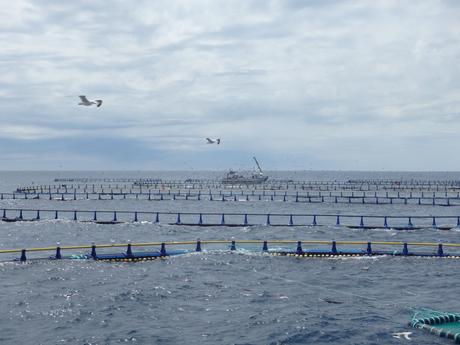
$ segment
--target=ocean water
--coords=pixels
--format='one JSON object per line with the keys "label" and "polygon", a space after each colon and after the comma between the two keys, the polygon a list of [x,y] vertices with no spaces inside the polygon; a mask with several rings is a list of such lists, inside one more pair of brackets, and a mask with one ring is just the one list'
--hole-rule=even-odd
{"label": "ocean water", "polygon": [[[0,344],[329,344],[337,341],[343,344],[400,344],[409,341],[392,337],[393,332],[412,331],[412,342],[418,344],[444,344],[448,341],[408,327],[413,308],[427,307],[432,309],[459,312],[458,289],[459,260],[403,257],[333,258],[304,258],[268,256],[243,249],[231,252],[222,247],[213,250],[140,263],[114,263],[79,260],[8,262],[0,262],[0,307]],[[460,242],[459,231],[425,229],[405,231],[375,229],[365,230],[330,226],[312,227],[302,226],[202,227],[155,224],[151,218],[141,222],[106,225],[67,220],[30,222],[0,223],[0,249],[69,245],[161,241],[184,241],[200,239],[256,239],[398,241]],[[121,200],[0,200],[1,208],[104,210],[141,210],[155,212],[330,213],[390,215],[460,215],[460,206],[343,204],[311,204],[288,202],[230,201],[226,202],[181,200],[171,201]],[[220,178],[223,172],[0,172],[0,192],[11,192],[19,186],[55,184],[54,179],[69,177],[119,178],[123,177],[176,179],[197,178]],[[272,178],[302,180],[390,179],[460,180],[460,173],[336,172],[267,172]],[[17,257],[17,254],[1,254],[1,261]]]}

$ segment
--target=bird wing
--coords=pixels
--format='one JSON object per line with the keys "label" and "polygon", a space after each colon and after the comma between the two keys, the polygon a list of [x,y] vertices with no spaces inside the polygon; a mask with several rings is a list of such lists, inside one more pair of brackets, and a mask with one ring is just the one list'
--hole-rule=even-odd
{"label": "bird wing", "polygon": [[96,100],[97,104],[97,107],[100,107],[101,106],[103,101],[101,100]]}
{"label": "bird wing", "polygon": [[207,141],[209,141],[207,142],[211,144],[214,143],[214,140],[210,139],[211,138],[206,138]]}
{"label": "bird wing", "polygon": [[86,103],[90,103],[89,102],[85,95],[80,95],[79,98],[80,98],[82,102]]}
{"label": "bird wing", "polygon": [[218,139],[217,140],[217,144],[220,144],[221,140],[220,138]]}

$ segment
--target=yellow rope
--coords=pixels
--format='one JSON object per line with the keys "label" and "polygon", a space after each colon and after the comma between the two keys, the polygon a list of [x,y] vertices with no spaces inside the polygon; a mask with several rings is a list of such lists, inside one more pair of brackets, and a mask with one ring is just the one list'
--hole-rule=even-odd
{"label": "yellow rope", "polygon": [[[28,252],[51,251],[57,250],[58,247],[62,250],[81,249],[91,249],[93,245],[76,245],[72,246],[65,246],[42,247],[23,249],[1,249],[0,253],[17,253],[25,250]],[[169,242],[149,242],[131,243],[131,247],[140,247],[159,246],[163,243],[168,246],[179,245],[195,245],[198,241],[171,241]],[[441,243],[429,242],[412,242],[390,241],[378,241],[374,242],[370,241],[371,245],[383,245],[398,246],[407,243],[408,246],[437,246]],[[326,245],[332,245],[333,241],[315,240],[301,240],[302,245],[315,245],[319,244]],[[97,248],[113,248],[126,247],[129,243],[116,243],[114,244],[100,244],[94,246]],[[334,241],[338,245],[367,245],[369,241]],[[200,240],[201,244],[230,244],[233,240]],[[266,240],[267,244],[294,244],[298,242],[298,240]],[[234,240],[235,244],[262,244],[265,240]],[[442,243],[444,247],[460,247],[460,243]]]}

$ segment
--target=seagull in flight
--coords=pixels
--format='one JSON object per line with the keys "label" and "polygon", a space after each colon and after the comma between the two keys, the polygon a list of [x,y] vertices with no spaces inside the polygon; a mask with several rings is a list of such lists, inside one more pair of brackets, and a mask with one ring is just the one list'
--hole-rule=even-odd
{"label": "seagull in flight", "polygon": [[78,105],[90,106],[94,104],[96,104],[98,108],[99,107],[101,106],[103,101],[101,100],[88,100],[86,96],[84,95],[80,95],[79,97],[81,101]]}
{"label": "seagull in flight", "polygon": [[410,335],[413,333],[411,332],[397,332],[392,334],[394,338],[401,339],[401,337],[405,337],[403,338],[410,341],[411,340]]}
{"label": "seagull in flight", "polygon": [[207,142],[207,144],[215,144],[219,145],[221,140],[220,138],[216,139],[206,138]]}

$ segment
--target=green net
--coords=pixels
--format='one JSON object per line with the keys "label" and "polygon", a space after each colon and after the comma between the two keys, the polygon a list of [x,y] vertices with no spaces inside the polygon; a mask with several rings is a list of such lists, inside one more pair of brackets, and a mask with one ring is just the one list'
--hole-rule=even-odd
{"label": "green net", "polygon": [[460,313],[454,313],[444,312],[427,309],[419,309],[415,311],[410,324],[413,327],[423,329],[439,336],[451,339],[460,344]]}

